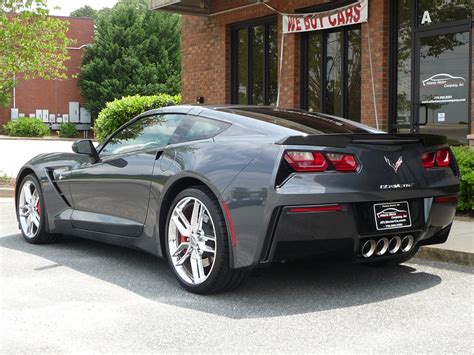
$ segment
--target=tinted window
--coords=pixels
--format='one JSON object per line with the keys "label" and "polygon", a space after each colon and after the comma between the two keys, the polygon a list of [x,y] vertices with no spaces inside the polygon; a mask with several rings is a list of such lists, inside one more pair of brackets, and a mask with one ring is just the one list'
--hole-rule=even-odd
{"label": "tinted window", "polygon": [[170,138],[185,116],[181,115],[167,114],[169,115],[156,115],[144,117],[127,126],[112,137],[101,150],[100,155],[104,156],[127,153],[144,149],[164,147],[169,143]]}
{"label": "tinted window", "polygon": [[361,96],[361,33],[360,26],[348,26],[329,31],[316,31],[303,34],[303,57],[305,61],[302,84],[302,106],[313,112],[323,112],[329,114],[348,118],[351,120],[360,122],[361,112],[360,106]]}
{"label": "tinted window", "polygon": [[240,108],[232,112],[236,113],[280,126],[308,134],[341,133],[367,133],[368,131],[350,123],[346,120],[342,121],[332,117],[315,114],[308,112],[300,111],[280,110],[276,109],[272,110],[268,109],[248,108],[250,109]]}
{"label": "tinted window", "polygon": [[233,53],[232,54],[232,102],[242,104],[267,105],[271,105],[276,103],[278,83],[277,74],[278,70],[277,59],[277,44],[278,34],[276,18],[272,17],[257,22],[244,23],[234,25],[231,32]]}
{"label": "tinted window", "polygon": [[170,143],[178,143],[203,139],[211,138],[215,136],[221,132],[225,129],[231,125],[228,123],[202,117],[187,115],[184,121],[181,126],[177,129],[170,141]]}
{"label": "tinted window", "polygon": [[419,0],[418,5],[418,25],[425,25],[436,24],[450,21],[470,19],[472,15],[472,6],[473,8],[472,0]]}

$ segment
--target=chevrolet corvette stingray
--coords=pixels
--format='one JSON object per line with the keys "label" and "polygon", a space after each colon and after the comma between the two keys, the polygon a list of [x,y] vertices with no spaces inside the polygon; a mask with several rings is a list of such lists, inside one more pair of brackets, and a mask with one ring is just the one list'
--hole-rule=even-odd
{"label": "chevrolet corvette stingray", "polygon": [[204,294],[232,289],[239,285],[251,269],[280,260],[299,258],[344,257],[356,263],[383,265],[403,262],[414,256],[420,246],[446,242],[453,220],[459,183],[459,170],[444,136],[388,134],[346,119],[301,110],[250,106],[187,106],[183,105],[148,111],[126,123],[96,148],[91,140],[74,141],[71,153],[42,154],[27,162],[19,172],[16,189],[16,210],[19,227],[27,243],[38,244],[53,242],[61,235],[72,235],[138,249],[166,258],[179,283],[188,291]]}

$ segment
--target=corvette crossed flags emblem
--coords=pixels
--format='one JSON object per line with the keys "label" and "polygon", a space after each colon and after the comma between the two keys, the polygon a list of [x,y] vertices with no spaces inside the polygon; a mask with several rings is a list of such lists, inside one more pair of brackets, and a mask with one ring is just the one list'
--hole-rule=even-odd
{"label": "corvette crossed flags emblem", "polygon": [[401,155],[395,163],[392,163],[390,160],[390,159],[385,156],[384,157],[384,158],[387,164],[393,169],[396,174],[398,170],[399,169],[403,162],[403,159]]}

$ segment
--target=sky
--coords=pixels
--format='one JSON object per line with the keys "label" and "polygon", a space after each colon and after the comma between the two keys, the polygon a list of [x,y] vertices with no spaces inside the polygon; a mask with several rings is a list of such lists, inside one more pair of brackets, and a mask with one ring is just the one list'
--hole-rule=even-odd
{"label": "sky", "polygon": [[[117,2],[117,0],[47,0],[48,6],[50,10],[50,14],[53,15],[67,16],[73,11],[85,5],[89,5],[93,8],[98,10],[105,7],[110,7],[114,6]],[[62,9],[53,9],[58,6]]]}

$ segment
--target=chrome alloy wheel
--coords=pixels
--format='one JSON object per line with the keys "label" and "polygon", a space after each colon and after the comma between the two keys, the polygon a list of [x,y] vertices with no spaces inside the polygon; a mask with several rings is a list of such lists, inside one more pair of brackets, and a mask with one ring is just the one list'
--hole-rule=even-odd
{"label": "chrome alloy wheel", "polygon": [[24,234],[28,238],[34,238],[37,234],[40,228],[41,214],[41,206],[40,201],[39,192],[35,185],[32,181],[26,181],[22,187],[19,198],[18,205],[18,212],[21,228]]}
{"label": "chrome alloy wheel", "polygon": [[204,203],[194,197],[185,197],[176,204],[169,220],[168,235],[169,256],[171,257],[172,264],[177,273],[183,281],[193,285],[197,285],[201,284],[208,278],[212,271],[215,259],[217,247],[216,233],[214,223],[210,214]]}

